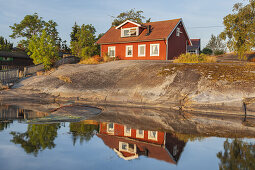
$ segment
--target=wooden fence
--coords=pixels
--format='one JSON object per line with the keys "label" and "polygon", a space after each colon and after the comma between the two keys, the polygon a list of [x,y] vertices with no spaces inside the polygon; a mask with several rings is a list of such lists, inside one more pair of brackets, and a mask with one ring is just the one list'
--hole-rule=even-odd
{"label": "wooden fence", "polygon": [[19,69],[15,69],[11,70],[8,70],[0,71],[0,80],[2,84],[5,84],[14,82],[18,80],[19,78]]}
{"label": "wooden fence", "polygon": [[36,72],[44,70],[44,68],[43,64],[39,64],[39,65],[32,66],[24,67],[24,76],[30,75],[36,73]]}
{"label": "wooden fence", "polygon": [[39,65],[24,67],[24,71],[23,71],[20,69],[4,70],[0,70],[0,83],[4,84],[13,83],[19,79],[20,78],[27,77],[25,76],[31,75],[39,71],[42,71],[44,68],[42,64]]}

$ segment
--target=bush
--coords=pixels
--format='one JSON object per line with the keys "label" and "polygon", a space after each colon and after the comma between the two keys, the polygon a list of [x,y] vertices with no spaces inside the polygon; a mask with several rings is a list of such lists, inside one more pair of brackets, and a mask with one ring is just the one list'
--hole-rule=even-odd
{"label": "bush", "polygon": [[174,63],[212,63],[216,62],[216,58],[214,56],[210,56],[203,54],[199,54],[201,55],[187,53],[185,54],[180,55],[177,59],[174,60]]}
{"label": "bush", "polygon": [[214,53],[214,55],[221,55],[225,54],[225,51],[223,50],[215,50]]}
{"label": "bush", "polygon": [[212,55],[213,51],[212,50],[208,48],[204,48],[202,51],[202,53],[208,55]]}
{"label": "bush", "polygon": [[98,55],[92,56],[94,57],[87,58],[83,58],[83,60],[78,63],[81,64],[97,64],[113,61],[120,60],[119,57],[110,57],[106,54],[103,54],[103,57],[102,57]]}

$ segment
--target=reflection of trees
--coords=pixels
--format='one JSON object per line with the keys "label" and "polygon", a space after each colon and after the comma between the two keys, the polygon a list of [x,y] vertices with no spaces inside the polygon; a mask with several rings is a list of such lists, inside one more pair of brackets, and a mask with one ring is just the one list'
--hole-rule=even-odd
{"label": "reflection of trees", "polygon": [[0,122],[0,131],[2,131],[8,128],[9,128],[9,127],[11,123],[12,122]]}
{"label": "reflection of trees", "polygon": [[75,145],[78,138],[80,139],[80,141],[81,145],[84,141],[88,141],[94,136],[95,132],[98,132],[99,130],[99,126],[97,125],[92,124],[76,123],[70,123],[70,132],[72,133],[73,139],[73,145]]}
{"label": "reflection of trees", "polygon": [[10,141],[16,144],[21,144],[21,146],[25,151],[25,152],[29,154],[32,153],[36,156],[37,156],[38,152],[41,151],[45,150],[46,148],[51,149],[55,147],[55,145],[54,141],[57,136],[57,131],[60,127],[60,124],[31,124],[33,125],[28,125],[28,128],[26,132],[24,133],[11,132],[12,136],[13,134],[13,139]]}
{"label": "reflection of trees", "polygon": [[223,170],[227,169],[225,170],[234,169],[232,170],[246,169],[244,170],[254,169],[255,165],[255,145],[251,143],[244,142],[238,139],[236,139],[230,142],[227,139],[224,143],[224,153],[220,152],[217,155],[217,156],[220,160],[219,169]]}

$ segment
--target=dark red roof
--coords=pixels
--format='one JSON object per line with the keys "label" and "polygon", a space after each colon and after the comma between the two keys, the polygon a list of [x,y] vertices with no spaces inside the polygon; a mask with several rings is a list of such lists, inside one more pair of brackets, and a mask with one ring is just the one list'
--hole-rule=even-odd
{"label": "dark red roof", "polygon": [[99,44],[109,44],[118,43],[133,42],[146,41],[161,40],[165,40],[170,34],[181,20],[182,19],[173,19],[175,20],[170,20],[154,22],[146,23],[142,25],[145,26],[145,27],[149,25],[151,26],[151,32],[149,35],[145,35],[147,34],[147,29],[144,29],[140,35],[135,37],[121,37],[121,30],[119,29],[114,29],[117,27],[113,27],[108,30],[104,35],[104,36],[100,38],[97,42]]}
{"label": "dark red roof", "polygon": [[[103,140],[104,144],[111,148],[112,149],[117,149],[118,151],[119,146],[119,142],[126,142],[132,144],[136,144],[140,152],[144,152],[145,151],[144,148],[148,149],[148,157],[153,158],[159,160],[165,161],[173,164],[177,164],[178,163],[174,160],[172,158],[169,154],[169,153],[165,148],[160,145],[152,144],[127,138],[123,138],[115,136],[113,136],[102,134],[97,134],[97,136]],[[131,155],[124,152],[123,151],[123,155],[125,156],[129,156]]]}

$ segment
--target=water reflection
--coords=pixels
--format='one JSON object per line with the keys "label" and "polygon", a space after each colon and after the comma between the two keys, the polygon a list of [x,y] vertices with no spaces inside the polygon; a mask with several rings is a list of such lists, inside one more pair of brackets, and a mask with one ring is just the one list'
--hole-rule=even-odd
{"label": "water reflection", "polygon": [[25,133],[13,132],[9,133],[13,136],[13,139],[10,141],[13,142],[15,144],[20,144],[24,151],[29,154],[34,154],[32,155],[37,156],[39,151],[42,151],[46,149],[46,148],[51,149],[52,149],[56,146],[55,145],[54,141],[57,136],[57,131],[60,127],[60,124],[32,124],[28,125],[27,131]]}
{"label": "water reflection", "polygon": [[0,122],[16,120],[28,120],[36,118],[44,117],[48,115],[49,114],[39,112],[35,112],[30,110],[22,109],[16,106],[8,105],[1,105],[0,103]]}
{"label": "water reflection", "polygon": [[102,139],[105,145],[114,150],[119,157],[125,160],[129,160],[136,159],[140,156],[145,156],[159,160],[162,160],[170,163],[177,164],[177,163],[184,148],[186,143],[183,141],[178,139],[178,137],[172,134],[159,131],[152,131],[148,130],[136,129],[123,125],[115,123],[100,123],[100,128],[99,132],[97,136]]}
{"label": "water reflection", "polygon": [[95,134],[99,131],[99,123],[95,121],[91,120],[87,120],[77,123],[70,123],[69,128],[70,126],[70,131],[72,135],[73,145],[75,146],[77,139],[80,139],[80,143],[81,145],[84,141],[88,142],[91,138],[92,139]]}
{"label": "water reflection", "polygon": [[[126,165],[126,169],[130,169],[128,164],[139,164],[138,162],[144,163],[145,169],[156,169],[152,167],[146,164],[156,164],[161,170],[160,166],[164,165],[166,169],[177,166],[170,166],[179,164],[178,169],[254,169],[255,165],[255,147],[254,142],[248,142],[244,139],[232,139],[216,138],[208,138],[194,134],[185,134],[174,131],[170,132],[158,126],[155,122],[151,122],[143,117],[138,117],[138,121],[132,117],[128,119],[133,121],[122,122],[121,116],[119,116],[117,121],[115,115],[108,117],[101,116],[94,120],[85,120],[78,123],[67,123],[66,127],[64,123],[42,124],[24,124],[24,120],[46,116],[45,114],[35,112],[18,108],[14,106],[0,106],[0,164],[6,164],[1,154],[5,150],[19,148],[21,151],[19,156],[15,157],[9,156],[11,160],[20,159],[20,157],[26,157],[35,161],[42,166],[46,165],[51,160],[57,157],[64,160],[72,160],[63,163],[62,168],[59,164],[51,165],[57,169],[65,168],[65,164],[78,160],[81,162],[78,168],[82,169],[85,165],[93,161],[94,165],[98,164],[102,165],[97,169],[104,169],[106,165],[114,166],[107,169],[118,169],[120,164]],[[202,167],[209,162],[208,168]],[[107,157],[114,157],[109,162]],[[142,127],[139,121],[143,121]],[[194,164],[190,168],[189,164]],[[30,169],[25,167],[20,169]],[[151,158],[149,161],[145,158]],[[206,163],[202,163],[204,159]],[[77,164],[69,164],[73,166]]]}
{"label": "water reflection", "polygon": [[254,169],[255,167],[255,146],[253,143],[245,142],[240,139],[236,139],[232,140],[227,139],[224,143],[224,152],[222,152],[222,151],[217,154],[217,156],[220,160],[219,169],[223,170],[236,169]]}

